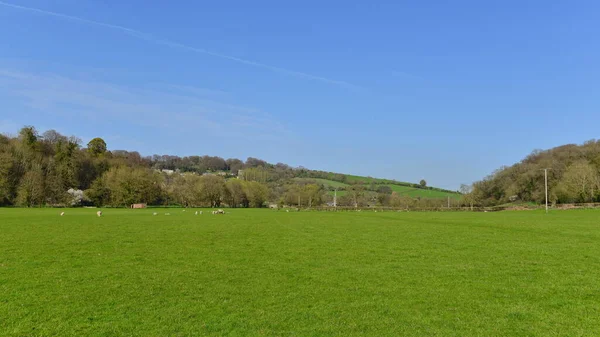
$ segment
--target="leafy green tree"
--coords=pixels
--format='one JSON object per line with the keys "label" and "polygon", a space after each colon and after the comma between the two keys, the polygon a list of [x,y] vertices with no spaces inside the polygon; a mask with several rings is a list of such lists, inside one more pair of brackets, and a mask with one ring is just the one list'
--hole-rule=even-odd
{"label": "leafy green tree", "polygon": [[423,188],[425,188],[427,186],[427,182],[423,179],[421,179],[419,183],[419,185]]}
{"label": "leafy green tree", "polygon": [[558,188],[559,198],[567,202],[590,202],[595,200],[599,189],[599,180],[597,171],[585,160],[580,160],[569,166],[563,176]]}
{"label": "leafy green tree", "polygon": [[102,201],[112,206],[128,206],[135,203],[156,203],[161,197],[162,192],[160,175],[144,168],[132,168],[122,166],[112,168],[103,175],[98,182],[94,182],[90,191],[87,191],[87,196],[94,202]]}
{"label": "leafy green tree", "polygon": [[365,189],[363,185],[361,184],[355,184],[353,185],[352,185],[346,189],[347,193],[347,195],[350,199],[352,203],[352,204],[355,208],[364,203]]}
{"label": "leafy green tree", "polygon": [[245,183],[245,190],[250,206],[259,208],[263,207],[265,202],[268,200],[269,194],[269,190],[267,186],[258,182],[251,181]]}
{"label": "leafy green tree", "polygon": [[92,203],[97,206],[102,206],[109,205],[111,201],[111,191],[106,180],[105,176],[103,176],[93,181],[89,189],[85,191],[85,194]]}
{"label": "leafy green tree", "polygon": [[27,149],[32,150],[37,150],[38,148],[38,138],[39,136],[37,130],[32,126],[24,126],[19,132],[19,139],[21,142]]}
{"label": "leafy green tree", "polygon": [[393,191],[391,187],[390,186],[382,185],[384,186],[379,186],[376,191],[381,194],[386,194],[391,195]]}
{"label": "leafy green tree", "polygon": [[202,191],[202,199],[212,207],[220,207],[222,201],[224,196],[225,181],[222,177],[215,175],[206,175],[201,177],[200,184]]}
{"label": "leafy green tree", "polygon": [[107,145],[105,141],[101,138],[94,138],[87,144],[88,150],[88,152],[94,156],[99,156],[103,154],[107,151]]}
{"label": "leafy green tree", "polygon": [[11,154],[7,152],[0,151],[0,205],[9,204],[12,200],[13,191],[15,190],[15,185],[12,180],[12,176],[13,160]]}
{"label": "leafy green tree", "polygon": [[379,205],[384,206],[389,206],[391,201],[391,194],[383,193],[378,193],[377,196],[377,201]]}
{"label": "leafy green tree", "polygon": [[246,194],[245,182],[241,180],[237,179],[229,179],[225,184],[225,197],[226,201],[229,206],[234,208],[239,206],[248,207],[249,205],[249,201]]}
{"label": "leafy green tree", "polygon": [[304,198],[308,201],[307,205],[310,207],[315,206],[317,206],[321,204],[323,199],[323,196],[325,192],[322,187],[316,184],[308,184],[304,186],[303,190]]}
{"label": "leafy green tree", "polygon": [[202,184],[201,179],[199,176],[192,174],[185,174],[181,175],[178,175],[174,177],[171,183],[171,187],[172,195],[179,204],[183,206],[188,207],[202,204]]}
{"label": "leafy green tree", "polygon": [[42,206],[44,202],[44,177],[42,169],[40,166],[36,166],[31,170],[25,173],[25,174],[21,180],[17,193],[17,199],[16,201],[19,206],[31,207],[36,206]]}

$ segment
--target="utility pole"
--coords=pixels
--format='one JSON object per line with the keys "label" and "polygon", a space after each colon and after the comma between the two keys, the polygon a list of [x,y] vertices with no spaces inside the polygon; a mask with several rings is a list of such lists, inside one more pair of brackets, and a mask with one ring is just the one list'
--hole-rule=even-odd
{"label": "utility pole", "polygon": [[548,187],[547,170],[549,169],[545,168],[544,170],[545,174],[545,197],[546,207],[545,205],[546,211],[546,215],[548,212]]}
{"label": "utility pole", "polygon": [[337,188],[335,188],[334,193],[334,197],[333,204],[334,208],[337,208]]}

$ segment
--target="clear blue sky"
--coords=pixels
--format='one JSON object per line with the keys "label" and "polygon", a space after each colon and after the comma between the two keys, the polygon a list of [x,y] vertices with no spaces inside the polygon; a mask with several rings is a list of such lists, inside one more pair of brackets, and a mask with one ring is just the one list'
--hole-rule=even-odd
{"label": "clear blue sky", "polygon": [[431,185],[452,189],[479,179],[501,166],[518,161],[533,150],[597,138],[600,121],[600,44],[600,1],[317,1],[173,1],[14,0],[0,3],[0,132],[14,132],[27,123],[43,130],[52,129],[87,140],[103,136],[111,149],[139,150],[142,154],[211,155],[244,158],[249,156],[316,169],[397,179],[414,182],[424,177]]}

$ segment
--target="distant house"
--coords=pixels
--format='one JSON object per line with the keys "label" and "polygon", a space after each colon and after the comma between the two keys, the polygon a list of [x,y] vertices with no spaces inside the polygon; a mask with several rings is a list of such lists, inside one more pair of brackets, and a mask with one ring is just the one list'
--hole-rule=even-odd
{"label": "distant house", "polygon": [[133,209],[138,209],[147,208],[147,204],[145,203],[139,203],[135,204],[132,204],[131,207]]}

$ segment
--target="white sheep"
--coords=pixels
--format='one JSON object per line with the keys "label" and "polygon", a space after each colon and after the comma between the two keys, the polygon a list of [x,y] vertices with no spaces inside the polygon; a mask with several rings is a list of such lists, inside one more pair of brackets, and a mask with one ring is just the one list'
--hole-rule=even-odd
{"label": "white sheep", "polygon": [[203,213],[203,211],[199,211],[199,214],[202,215]]}
{"label": "white sheep", "polygon": [[96,213],[98,217],[101,217],[102,215],[102,211],[99,211]]}
{"label": "white sheep", "polygon": [[65,212],[61,212],[60,215],[60,216],[64,216]]}
{"label": "white sheep", "polygon": [[198,211],[197,212],[196,210],[195,215],[198,215]]}
{"label": "white sheep", "polygon": [[156,212],[154,212],[153,215],[154,216],[158,215],[158,213]]}

